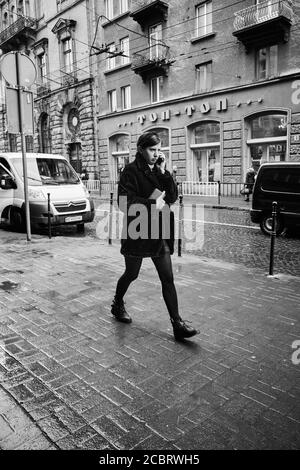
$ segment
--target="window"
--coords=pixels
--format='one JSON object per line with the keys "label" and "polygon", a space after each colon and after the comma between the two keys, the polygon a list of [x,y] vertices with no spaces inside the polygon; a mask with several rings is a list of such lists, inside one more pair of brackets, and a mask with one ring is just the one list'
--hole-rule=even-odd
{"label": "window", "polygon": [[196,93],[201,93],[212,89],[212,61],[207,63],[196,66]]}
{"label": "window", "polygon": [[43,53],[37,56],[38,68],[38,77],[41,84],[45,83],[46,79],[47,72],[46,61],[46,57],[45,53]]}
{"label": "window", "polygon": [[108,46],[109,47],[109,51],[107,55],[107,70],[110,70],[116,67],[115,56],[113,55],[111,55],[111,53],[113,54],[116,50],[116,48],[115,43],[113,43]]}
{"label": "window", "polygon": [[163,97],[163,78],[161,75],[160,77],[156,77],[150,80],[150,89],[151,103],[156,103],[162,101]]}
{"label": "window", "polygon": [[[18,2],[17,11],[18,15],[24,15],[24,5],[23,0],[18,0]],[[40,1],[38,1],[37,4],[40,4]]]}
{"label": "window", "polygon": [[116,112],[117,110],[117,94],[115,89],[113,90],[108,91],[108,101],[109,111],[112,112]]}
{"label": "window", "polygon": [[212,33],[212,1],[211,1],[200,4],[196,8],[196,36],[199,37]]}
{"label": "window", "polygon": [[270,138],[275,137],[287,136],[287,116],[282,114],[269,114],[256,117],[251,120],[251,135],[252,139]]}
{"label": "window", "polygon": [[205,183],[208,182],[215,182],[220,180],[221,169],[220,158],[220,123],[211,121],[213,122],[205,122],[197,124],[192,131],[192,142],[191,147],[193,154],[193,160],[192,176],[193,180]]}
{"label": "window", "polygon": [[160,24],[156,24],[158,25],[152,26],[149,29],[149,39],[150,55],[150,59],[156,58],[161,56],[162,54],[162,25]]}
{"label": "window", "polygon": [[15,7],[14,4],[11,8],[10,17],[10,21],[11,25],[14,21],[16,21]]}
{"label": "window", "polygon": [[9,151],[12,152],[17,152],[17,138],[16,134],[10,134],[12,133],[8,134],[9,140]]}
{"label": "window", "polygon": [[285,168],[271,169],[273,168],[265,168],[263,172],[262,184],[262,188],[264,191],[281,192],[300,194],[300,170],[296,168],[291,169]]}
{"label": "window", "polygon": [[40,152],[43,153],[51,153],[51,135],[50,122],[49,115],[45,113],[44,113],[41,118],[40,123]]}
{"label": "window", "polygon": [[26,152],[33,153],[34,151],[34,145],[33,136],[29,135],[27,135],[26,137],[25,135],[26,151]]}
{"label": "window", "polygon": [[71,37],[69,37],[62,42],[63,50],[63,52],[64,72],[68,73],[72,73],[73,71],[73,58],[72,41]]}
{"label": "window", "polygon": [[256,51],[256,79],[258,80],[265,79],[269,77],[277,75],[278,69],[278,47],[279,46],[275,45],[270,47],[260,49]]}
{"label": "window", "polygon": [[119,175],[124,168],[127,163],[129,163],[130,147],[130,136],[126,134],[117,134],[119,135],[112,136],[109,140],[109,149],[111,157],[110,160],[110,173],[111,179],[115,181],[119,179]]}
{"label": "window", "polygon": [[245,123],[250,133],[251,138],[247,140],[248,148],[248,163],[253,164],[268,162],[277,162],[286,160],[287,148],[287,114],[265,114],[254,117]]}
{"label": "window", "polygon": [[121,65],[124,65],[130,63],[129,50],[129,37],[124,37],[126,38],[121,39],[120,44],[120,48],[124,55],[121,56]]}
{"label": "window", "polygon": [[6,11],[3,16],[3,30],[7,28],[8,26],[8,12]]}
{"label": "window", "polygon": [[121,87],[121,96],[122,110],[126,110],[131,108],[131,89],[130,84],[129,86]]}
{"label": "window", "polygon": [[106,16],[109,20],[115,17],[128,11],[128,0],[105,0],[105,4]]}

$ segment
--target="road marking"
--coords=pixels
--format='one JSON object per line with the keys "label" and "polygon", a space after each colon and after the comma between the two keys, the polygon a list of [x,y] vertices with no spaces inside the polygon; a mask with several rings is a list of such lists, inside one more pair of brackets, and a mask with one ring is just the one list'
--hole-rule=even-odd
{"label": "road marking", "polygon": [[[188,219],[184,218],[183,221],[190,222],[202,223],[207,224],[214,225],[227,226],[239,228],[244,228],[256,230],[260,230],[260,228],[255,226],[241,225],[228,223],[222,222],[215,222],[202,220]],[[101,209],[97,209],[96,212],[103,212],[108,214],[109,211],[107,210]],[[179,220],[176,216],[175,219],[177,221]],[[120,211],[116,212],[119,213],[123,213]]]}

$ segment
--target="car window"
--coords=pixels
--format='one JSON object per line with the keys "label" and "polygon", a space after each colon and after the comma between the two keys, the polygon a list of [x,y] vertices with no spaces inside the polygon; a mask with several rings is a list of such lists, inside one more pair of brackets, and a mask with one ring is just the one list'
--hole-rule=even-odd
{"label": "car window", "polygon": [[5,159],[2,157],[0,157],[0,176],[1,176],[8,173],[6,171],[5,169],[7,168],[10,172],[11,171],[10,166],[6,159]]}
{"label": "car window", "polygon": [[261,181],[261,189],[265,191],[280,192],[291,193],[295,193],[300,194],[300,168],[266,168],[262,170]]}

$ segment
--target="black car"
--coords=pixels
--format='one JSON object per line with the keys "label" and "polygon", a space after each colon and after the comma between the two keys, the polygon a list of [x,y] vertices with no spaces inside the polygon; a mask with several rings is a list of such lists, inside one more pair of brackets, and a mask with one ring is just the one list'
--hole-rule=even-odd
{"label": "black car", "polygon": [[253,191],[252,208],[250,213],[252,222],[259,223],[263,233],[270,235],[272,230],[272,203],[277,201],[278,213],[276,229],[277,236],[286,228],[300,227],[300,162],[276,162],[262,164],[257,175]]}

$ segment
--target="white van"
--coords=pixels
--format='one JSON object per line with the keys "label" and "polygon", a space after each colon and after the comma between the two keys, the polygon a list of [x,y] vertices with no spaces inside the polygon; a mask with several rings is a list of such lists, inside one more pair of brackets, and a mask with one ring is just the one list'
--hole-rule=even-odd
{"label": "white van", "polygon": [[[63,156],[50,154],[26,153],[28,184],[28,191],[31,225],[37,227],[42,227],[48,225],[48,192],[50,196],[51,225],[76,224],[78,231],[84,231],[84,223],[94,221],[94,205],[89,193],[73,168]],[[18,153],[0,153],[0,221],[9,223],[21,229],[25,228],[25,209],[22,154]]]}

